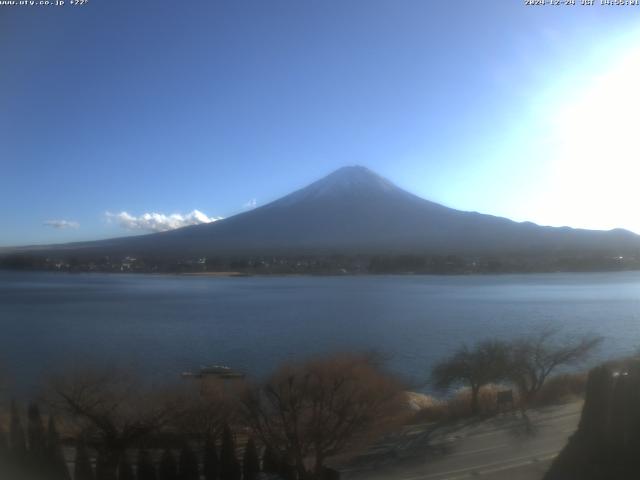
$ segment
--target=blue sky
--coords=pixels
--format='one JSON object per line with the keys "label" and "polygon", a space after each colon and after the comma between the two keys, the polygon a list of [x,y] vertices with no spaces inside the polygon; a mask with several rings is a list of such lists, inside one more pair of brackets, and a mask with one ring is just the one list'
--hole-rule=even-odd
{"label": "blue sky", "polygon": [[638,150],[632,126],[640,99],[633,82],[640,79],[640,7],[527,7],[515,0],[441,2],[418,0],[229,1],[197,0],[186,2],[91,0],[84,6],[44,7],[0,6],[0,219],[0,245],[57,242],[124,235],[164,225],[186,222],[225,217],[268,202],[345,165],[363,164],[420,196],[452,206],[546,224],[598,228],[626,227],[640,232],[640,218],[635,219],[635,160]]}

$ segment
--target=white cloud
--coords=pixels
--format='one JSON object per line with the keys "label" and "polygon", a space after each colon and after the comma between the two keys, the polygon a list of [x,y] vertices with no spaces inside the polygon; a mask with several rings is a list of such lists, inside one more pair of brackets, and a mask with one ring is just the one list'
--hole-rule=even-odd
{"label": "white cloud", "polygon": [[252,198],[243,205],[243,208],[248,209],[252,209],[256,207],[257,205],[257,200],[254,198]]}
{"label": "white cloud", "polygon": [[44,225],[52,227],[58,229],[75,228],[79,228],[79,223],[75,221],[61,220],[47,220],[43,222]]}
{"label": "white cloud", "polygon": [[194,210],[187,214],[182,214],[176,213],[168,215],[161,213],[145,213],[139,216],[132,215],[125,211],[118,213],[106,213],[108,221],[115,221],[123,228],[131,230],[142,230],[156,232],[171,230],[187,226],[214,222],[223,218],[221,217],[210,217],[198,210]]}

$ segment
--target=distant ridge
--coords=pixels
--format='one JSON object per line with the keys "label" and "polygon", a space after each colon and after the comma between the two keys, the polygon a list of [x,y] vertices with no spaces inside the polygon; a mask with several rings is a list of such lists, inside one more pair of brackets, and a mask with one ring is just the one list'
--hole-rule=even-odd
{"label": "distant ridge", "polygon": [[213,223],[191,226],[171,231],[140,236],[35,248],[29,251],[66,252],[70,254],[173,255],[288,255],[311,254],[472,254],[476,255],[509,254],[545,255],[565,253],[621,255],[640,252],[640,236],[625,230],[600,231],[539,226],[530,222],[518,223],[505,218],[453,209],[425,200],[402,189],[363,166],[344,167],[309,185],[269,204]]}

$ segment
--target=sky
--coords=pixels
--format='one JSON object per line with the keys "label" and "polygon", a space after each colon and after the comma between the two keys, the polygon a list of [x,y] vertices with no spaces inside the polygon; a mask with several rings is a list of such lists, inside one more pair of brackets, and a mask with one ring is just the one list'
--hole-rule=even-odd
{"label": "sky", "polygon": [[605,229],[620,227],[640,232],[638,205],[640,78],[640,7],[626,6],[527,6],[520,0],[455,1],[393,0],[195,0],[183,2],[135,0],[90,0],[83,5],[0,5],[0,246],[88,240],[161,230],[227,217],[269,202],[346,165],[364,165],[419,196],[453,207],[550,225]]}

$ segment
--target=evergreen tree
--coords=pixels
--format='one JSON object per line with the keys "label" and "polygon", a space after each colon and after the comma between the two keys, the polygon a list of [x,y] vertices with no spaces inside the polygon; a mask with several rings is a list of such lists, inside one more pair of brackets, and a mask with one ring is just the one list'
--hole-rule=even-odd
{"label": "evergreen tree", "polygon": [[223,436],[220,457],[220,480],[241,480],[241,468],[236,455],[234,438],[229,426],[225,425],[223,432]]}
{"label": "evergreen tree", "polygon": [[245,447],[244,455],[243,460],[243,480],[256,480],[260,471],[259,457],[255,443],[251,437],[247,443]]}
{"label": "evergreen tree", "polygon": [[179,480],[175,459],[172,453],[168,448],[163,453],[160,461],[159,470],[159,480]]}
{"label": "evergreen tree", "polygon": [[54,417],[50,415],[48,425],[46,448],[47,452],[46,454],[48,469],[51,480],[70,480],[70,477],[60,441],[59,435],[56,426]]}
{"label": "evergreen tree", "polygon": [[14,400],[11,403],[11,411],[9,439],[11,456],[14,461],[20,463],[24,462],[26,453],[26,448],[25,437],[18,408]]}
{"label": "evergreen tree", "polygon": [[188,443],[185,443],[180,453],[179,462],[179,476],[180,480],[200,480],[198,457],[190,447]]}
{"label": "evergreen tree", "polygon": [[149,453],[147,450],[141,449],[138,454],[137,469],[137,480],[157,480],[156,469]]}
{"label": "evergreen tree", "polygon": [[47,452],[46,443],[45,431],[41,415],[38,407],[35,403],[28,406],[27,420],[28,418],[27,435],[29,454],[29,462],[34,468],[34,470],[42,471],[46,463]]}
{"label": "evergreen tree", "polygon": [[0,478],[8,477],[9,474],[7,470],[9,467],[10,460],[9,449],[7,438],[4,430],[0,423]]}
{"label": "evergreen tree", "polygon": [[279,457],[275,451],[268,444],[265,448],[263,455],[263,472],[271,474],[277,474],[281,471],[280,465],[280,461]]}
{"label": "evergreen tree", "polygon": [[129,462],[126,453],[123,453],[120,459],[118,466],[118,480],[135,480],[135,476],[132,467]]}
{"label": "evergreen tree", "polygon": [[96,480],[116,480],[113,475],[106,456],[105,452],[99,448],[96,460],[95,471],[95,476]]}
{"label": "evergreen tree", "polygon": [[89,456],[86,448],[82,442],[78,442],[76,446],[75,458],[74,467],[74,480],[95,480],[93,470]]}
{"label": "evergreen tree", "polygon": [[296,471],[293,465],[286,461],[280,462],[280,469],[279,476],[284,480],[296,480],[298,477]]}
{"label": "evergreen tree", "polygon": [[6,461],[8,457],[8,453],[9,449],[6,435],[4,429],[3,430],[1,423],[0,426],[0,464],[4,464]]}
{"label": "evergreen tree", "polygon": [[217,452],[215,443],[215,439],[208,435],[205,445],[203,463],[203,473],[206,480],[219,480],[219,460]]}

